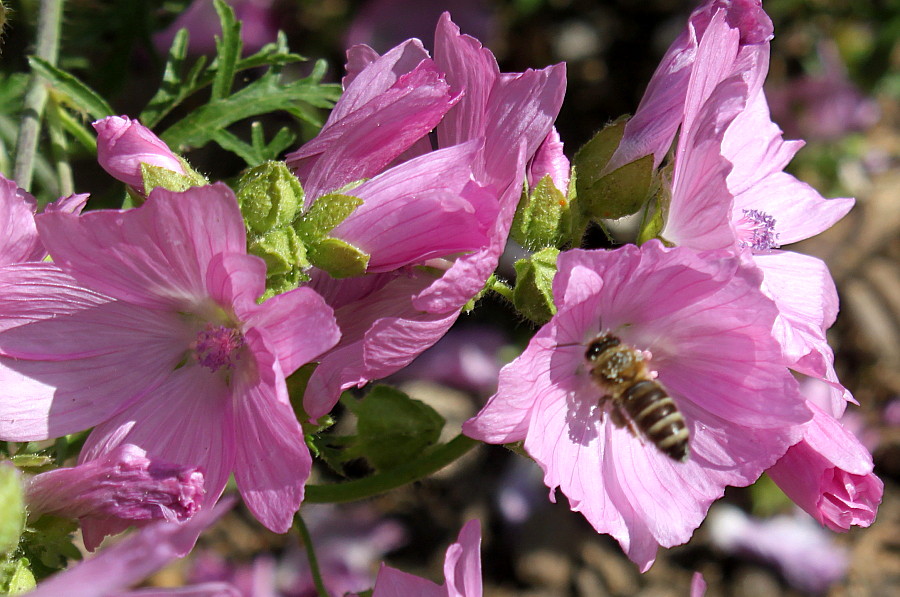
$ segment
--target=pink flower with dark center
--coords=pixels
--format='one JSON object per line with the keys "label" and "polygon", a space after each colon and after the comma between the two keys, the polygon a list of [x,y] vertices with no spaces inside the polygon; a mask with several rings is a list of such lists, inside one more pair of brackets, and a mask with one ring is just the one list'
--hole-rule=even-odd
{"label": "pink flower with dark center", "polygon": [[471,520],[465,524],[461,530],[457,541],[448,548],[444,565],[445,582],[440,586],[428,580],[384,565],[380,568],[373,592],[373,597],[408,597],[413,595],[423,597],[482,597],[482,582],[480,549],[481,537],[479,520]]}
{"label": "pink flower with dark center", "polygon": [[149,129],[138,122],[125,116],[110,116],[92,123],[98,135],[97,144],[98,161],[102,168],[114,178],[128,185],[141,194],[145,194],[141,164],[146,164],[163,168],[181,174],[186,174],[183,164],[164,142]]}
{"label": "pink flower with dark center", "polygon": [[[759,270],[727,252],[698,253],[686,248],[666,248],[656,240],[639,247],[629,246],[613,251],[568,251],[560,254],[553,289],[558,313],[534,336],[523,354],[501,371],[498,391],[479,414],[462,426],[466,435],[490,443],[524,442],[524,449],[541,467],[553,501],[557,486],[566,495],[573,510],[581,512],[597,531],[615,536],[630,559],[646,570],[652,564],[658,546],[671,546],[686,542],[727,486],[750,485],[800,438],[810,414],[770,332],[777,313],[774,304],[761,293]],[[624,390],[600,383],[589,356],[604,352],[594,344],[601,333],[610,335],[604,346],[617,346],[615,360],[630,357],[647,370],[639,395],[652,396],[656,382],[664,393],[645,406],[648,414],[667,404],[666,394],[676,411],[651,424],[644,412],[628,415],[605,395]],[[686,457],[667,447],[681,430],[687,430]]]}
{"label": "pink flower with dark center", "polygon": [[94,427],[79,458],[81,463],[102,458],[121,444],[131,443],[146,451],[148,459],[202,470],[206,481],[205,505],[216,501],[232,472],[248,507],[271,530],[286,532],[301,501],[312,461],[288,398],[285,377],[333,346],[340,336],[331,308],[310,288],[302,288],[256,303],[265,290],[264,261],[246,254],[245,227],[232,191],[220,183],[179,193],[156,188],[142,207],[130,211],[100,210],[81,215],[51,213],[37,216],[38,229],[55,262],[0,267],[0,438],[22,442],[51,438]]}
{"label": "pink flower with dark center", "polygon": [[105,535],[119,533],[133,524],[144,525],[154,520],[183,521],[194,515],[199,508],[204,494],[202,473],[196,469],[149,461],[142,449],[129,444],[123,444],[98,459],[85,462],[75,467],[58,469],[36,475],[29,480],[26,486],[26,499],[30,515],[48,514],[80,519],[84,527],[85,521],[91,521],[84,536],[85,546],[90,550],[95,549]]}
{"label": "pink flower with dark center", "polygon": [[[324,359],[311,378],[304,401],[304,410],[314,418],[331,411],[342,390],[397,372],[447,332],[464,305],[481,290],[498,263],[526,177],[525,169],[550,133],[564,93],[565,75],[562,64],[524,73],[501,73],[493,55],[472,37],[462,35],[445,12],[437,25],[433,60],[417,40],[408,41],[381,56],[366,46],[351,47],[344,84],[346,91],[319,136],[287,158],[311,196],[378,173],[390,163],[401,163],[380,176],[402,167],[419,177],[420,168],[428,168],[443,186],[440,209],[432,208],[427,194],[409,192],[388,208],[386,201],[397,193],[363,196],[362,191],[377,178],[349,191],[367,201],[334,231],[335,236],[369,251],[381,274],[360,279],[334,280],[322,272],[314,273],[311,285],[334,307],[343,334],[341,343]],[[464,172],[448,166],[450,157],[465,153]],[[386,216],[395,233],[375,235]],[[418,242],[417,252],[403,252],[404,259],[396,259],[400,247]],[[433,151],[427,132],[435,131],[438,149]]]}

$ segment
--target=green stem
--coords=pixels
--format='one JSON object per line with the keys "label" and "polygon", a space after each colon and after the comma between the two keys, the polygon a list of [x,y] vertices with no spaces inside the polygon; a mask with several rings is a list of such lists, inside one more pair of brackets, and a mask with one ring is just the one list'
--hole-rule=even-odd
{"label": "green stem", "polygon": [[312,576],[319,597],[330,597],[324,585],[310,534],[306,525],[298,511],[295,519],[302,541],[306,550]]}
{"label": "green stem", "polygon": [[[17,144],[14,178],[19,186],[26,190],[30,190],[35,156],[40,129],[41,118],[48,94],[45,81],[35,73],[31,77],[28,89],[25,96],[21,123]],[[64,0],[41,0],[38,14],[36,55],[53,65],[57,63],[61,22]]]}
{"label": "green stem", "polygon": [[440,470],[459,458],[480,443],[460,434],[448,443],[440,445],[428,451],[423,455],[405,464],[362,479],[327,485],[306,485],[304,503],[331,503],[357,501],[377,495],[426,477]]}
{"label": "green stem", "polygon": [[513,301],[513,289],[508,285],[502,281],[495,278],[491,284],[490,289],[505,298],[511,302]]}
{"label": "green stem", "polygon": [[64,198],[74,193],[74,185],[72,169],[68,159],[69,151],[67,138],[61,122],[61,116],[62,106],[51,98],[47,113],[48,127],[51,144],[51,153],[56,169],[59,190],[58,194]]}

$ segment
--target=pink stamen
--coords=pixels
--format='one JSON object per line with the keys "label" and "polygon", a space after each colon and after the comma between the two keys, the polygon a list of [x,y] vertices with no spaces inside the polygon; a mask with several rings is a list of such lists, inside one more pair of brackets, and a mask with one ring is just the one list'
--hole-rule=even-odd
{"label": "pink stamen", "polygon": [[219,325],[208,324],[198,332],[197,338],[191,347],[199,364],[215,372],[223,368],[231,370],[239,358],[239,351],[244,345],[244,338],[239,330]]}

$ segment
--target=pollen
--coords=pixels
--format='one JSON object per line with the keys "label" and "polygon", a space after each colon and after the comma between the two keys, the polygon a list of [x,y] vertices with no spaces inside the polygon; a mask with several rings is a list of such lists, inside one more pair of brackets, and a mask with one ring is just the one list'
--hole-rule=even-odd
{"label": "pollen", "polygon": [[755,251],[763,252],[779,247],[778,234],[775,229],[776,220],[764,211],[744,209],[742,218],[735,223],[737,230],[741,247],[749,247]]}
{"label": "pollen", "polygon": [[220,325],[208,324],[197,333],[196,340],[190,345],[199,364],[215,372],[224,369],[229,370],[233,369],[240,355],[241,349],[244,345],[244,339],[240,330]]}

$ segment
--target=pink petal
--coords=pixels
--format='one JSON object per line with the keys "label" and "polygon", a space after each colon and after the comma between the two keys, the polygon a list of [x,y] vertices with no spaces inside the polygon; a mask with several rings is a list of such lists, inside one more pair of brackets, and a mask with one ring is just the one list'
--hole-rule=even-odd
{"label": "pink petal", "polygon": [[[218,376],[195,364],[188,364],[172,373],[167,381],[150,396],[143,398],[118,415],[97,426],[88,438],[79,458],[80,462],[101,458],[107,453],[124,443],[134,444],[146,451],[148,458],[177,465],[201,468],[205,478],[204,508],[215,502],[221,494],[233,468],[235,444],[229,405],[231,392]],[[94,549],[109,527],[98,521],[85,522],[85,542],[89,549]]]}
{"label": "pink petal", "polygon": [[326,122],[325,128],[339,121],[393,87],[401,76],[416,69],[423,60],[429,59],[428,53],[418,39],[410,39],[393,48],[380,57],[374,49],[364,45],[356,45],[347,50],[346,74],[342,80],[342,84],[345,90]]}
{"label": "pink petal", "polygon": [[481,539],[480,522],[476,519],[467,522],[461,530],[457,542],[448,547],[444,567],[445,582],[448,597],[482,597],[482,589],[481,554],[480,555]]}
{"label": "pink petal", "polygon": [[58,573],[44,581],[33,591],[28,594],[32,597],[57,597],[62,594],[71,597],[104,597],[137,583],[177,558],[182,557],[192,549],[200,533],[211,525],[233,506],[233,500],[227,500],[216,507],[202,511],[186,523],[161,522],[147,527],[68,570]]}
{"label": "pink petal", "polygon": [[224,252],[244,253],[246,240],[243,222],[233,192],[223,183],[176,192],[156,188],[142,207],[128,211],[98,210],[79,216],[62,213],[46,213],[36,218],[39,231],[56,264],[86,286],[132,303],[152,308],[183,309],[206,297],[205,270],[213,255]]}
{"label": "pink petal", "polygon": [[474,141],[446,149],[434,151],[393,168],[354,189],[352,193],[366,201],[330,234],[359,248],[370,255],[369,272],[390,271],[408,264],[419,263],[428,259],[478,249],[487,243],[487,228],[496,216],[496,207],[488,193],[462,192],[471,179],[471,166],[480,145]]}
{"label": "pink petal", "polygon": [[411,596],[422,597],[446,597],[447,593],[445,589],[428,580],[387,566],[383,563],[378,572],[372,597],[407,597]]}
{"label": "pink petal", "polygon": [[168,146],[151,131],[136,120],[132,120],[127,117],[110,116],[92,123],[98,134],[97,144],[98,162],[110,175],[143,193],[142,163],[164,168],[185,175],[184,167],[176,155],[170,150]]}
{"label": "pink petal", "polygon": [[340,339],[341,333],[334,316],[334,312],[314,290],[304,287],[272,297],[247,315],[242,315],[245,325],[256,329],[265,336],[266,340],[274,349],[284,374],[289,375],[301,366],[311,361],[333,347]]}
{"label": "pink petal", "polygon": [[245,333],[245,339],[255,358],[256,366],[251,370],[242,369],[235,377],[235,397],[232,420],[235,436],[235,478],[242,496],[248,508],[261,523],[274,532],[283,533],[289,530],[293,517],[302,502],[305,484],[311,470],[312,461],[300,426],[289,402],[283,374],[277,361],[261,335],[255,329]]}
{"label": "pink petal", "polygon": [[256,301],[265,291],[266,264],[260,257],[239,253],[213,255],[207,266],[205,285],[211,298],[219,305],[231,305],[239,320],[245,320],[245,314],[255,311],[257,305]]}
{"label": "pink petal", "polygon": [[556,188],[566,194],[568,190],[570,171],[570,163],[563,151],[563,144],[555,126],[538,148],[528,170],[528,179],[531,190],[535,187],[544,176],[550,176]]}
{"label": "pink petal", "polygon": [[0,436],[16,441],[57,437],[94,426],[156,390],[182,358],[189,341],[177,314],[138,308],[78,287],[73,280],[48,263],[0,268],[0,385],[9,398],[0,400]]}
{"label": "pink petal", "polygon": [[24,262],[41,260],[46,254],[40,241],[35,227],[34,220],[36,209],[36,201],[33,196],[18,187],[15,182],[0,175],[0,265],[4,265]]}

